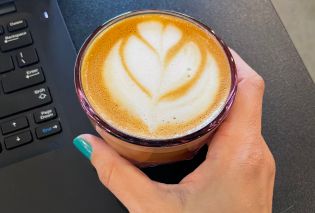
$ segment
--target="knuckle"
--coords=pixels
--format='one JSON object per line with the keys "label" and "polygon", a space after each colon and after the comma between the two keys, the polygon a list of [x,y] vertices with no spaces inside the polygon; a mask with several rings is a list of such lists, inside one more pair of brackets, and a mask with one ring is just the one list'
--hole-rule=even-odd
{"label": "knuckle", "polygon": [[276,170],[276,163],[274,158],[271,152],[269,150],[268,157],[268,163],[267,165],[269,173],[273,176],[275,176]]}
{"label": "knuckle", "polygon": [[250,177],[254,176],[258,176],[263,174],[267,174],[268,176],[273,177],[275,176],[276,168],[275,160],[274,160],[273,156],[269,150],[268,148],[266,151],[266,146],[265,146],[260,143],[256,141],[256,143],[255,144],[251,143],[246,145],[245,148],[244,147],[240,156],[239,167],[243,172],[244,170],[244,175],[249,175]]}
{"label": "knuckle", "polygon": [[262,150],[258,148],[251,148],[247,150],[246,150],[243,157],[243,164],[248,166],[251,167],[256,167],[261,165],[261,164],[264,160],[264,155]]}
{"label": "knuckle", "polygon": [[263,149],[259,142],[255,141],[256,142],[251,142],[244,145],[239,156],[239,162],[238,162],[241,168],[241,169],[245,169],[247,171],[255,171],[262,168],[266,161],[266,157]]}
{"label": "knuckle", "polygon": [[106,168],[101,169],[99,174],[98,172],[98,175],[102,183],[107,187],[109,187],[112,179],[114,175],[115,171],[115,164],[113,161],[106,165]]}
{"label": "knuckle", "polygon": [[248,83],[255,88],[261,90],[262,92],[265,88],[265,82],[264,80],[260,75],[256,74],[254,75],[248,79]]}
{"label": "knuckle", "polygon": [[237,159],[235,159],[235,165],[237,170],[245,179],[250,180],[251,178],[268,176],[268,178],[274,179],[276,171],[276,164],[273,156],[262,136],[252,135],[246,135],[242,140],[246,141],[240,148],[237,155]]}
{"label": "knuckle", "polygon": [[106,162],[100,158],[96,156],[97,157],[92,158],[92,162],[95,167],[97,171],[98,176],[101,182],[107,187],[111,186],[110,185],[110,183],[115,172],[116,164],[115,166],[115,161],[111,160],[107,160]]}

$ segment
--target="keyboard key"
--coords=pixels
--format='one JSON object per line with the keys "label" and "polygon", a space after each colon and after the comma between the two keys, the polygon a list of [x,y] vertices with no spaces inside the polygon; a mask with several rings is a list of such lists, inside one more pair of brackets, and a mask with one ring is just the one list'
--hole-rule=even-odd
{"label": "keyboard key", "polygon": [[0,7],[0,16],[6,14],[11,13],[16,11],[16,8],[14,2],[9,2],[7,3],[1,4]]}
{"label": "keyboard key", "polygon": [[12,50],[18,48],[22,47],[27,46],[33,43],[33,41],[30,32],[27,30],[23,30],[25,31],[21,31],[14,33],[2,36],[1,37],[0,44],[0,48],[3,52]]}
{"label": "keyboard key", "polygon": [[7,122],[1,124],[2,133],[5,134],[6,134],[20,130],[25,128],[29,126],[28,122],[26,117],[21,117],[14,119]]}
{"label": "keyboard key", "polygon": [[36,50],[33,48],[26,48],[28,49],[20,50],[19,49],[17,56],[16,56],[19,67],[24,67],[38,62],[38,58]]}
{"label": "keyboard key", "polygon": [[48,124],[46,124],[37,128],[36,128],[35,132],[36,131],[37,138],[40,139],[56,134],[60,132],[61,132],[61,126],[59,122],[57,121],[53,121],[55,122],[51,122]]}
{"label": "keyboard key", "polygon": [[30,131],[26,131],[26,132],[19,133],[8,137],[4,138],[5,148],[9,150],[26,144],[32,142],[33,139]]}
{"label": "keyboard key", "polygon": [[0,24],[0,35],[4,34],[4,30],[2,26]]}
{"label": "keyboard key", "polygon": [[8,27],[7,27],[9,32],[11,32],[23,29],[27,27],[27,23],[26,20],[22,19],[14,21],[12,21],[8,23]]}
{"label": "keyboard key", "polygon": [[34,108],[38,107],[51,103],[52,99],[51,98],[50,93],[47,87],[37,87],[30,89],[24,90],[20,92],[13,93],[9,95],[0,96],[0,101],[1,105],[0,110],[0,118],[3,118],[14,114]]}
{"label": "keyboard key", "polygon": [[47,107],[49,108],[41,109],[39,110],[34,113],[34,119],[36,123],[39,123],[47,121],[53,119],[57,116],[56,111],[54,107]]}
{"label": "keyboard key", "polygon": [[14,65],[12,61],[11,56],[7,55],[0,55],[0,73],[2,73],[10,71],[14,69]]}
{"label": "keyboard key", "polygon": [[44,82],[45,80],[42,70],[39,66],[38,68],[26,69],[28,70],[21,71],[17,71],[11,72],[7,74],[3,77],[2,82],[3,88],[5,93],[9,93],[15,91],[28,87]]}

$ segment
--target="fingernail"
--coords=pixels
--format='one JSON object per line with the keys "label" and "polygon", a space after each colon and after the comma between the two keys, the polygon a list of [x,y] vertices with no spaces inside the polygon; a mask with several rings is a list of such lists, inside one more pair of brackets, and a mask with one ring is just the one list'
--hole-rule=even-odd
{"label": "fingernail", "polygon": [[73,140],[73,142],[74,146],[87,158],[90,160],[91,158],[92,151],[92,147],[89,143],[79,136],[77,137]]}

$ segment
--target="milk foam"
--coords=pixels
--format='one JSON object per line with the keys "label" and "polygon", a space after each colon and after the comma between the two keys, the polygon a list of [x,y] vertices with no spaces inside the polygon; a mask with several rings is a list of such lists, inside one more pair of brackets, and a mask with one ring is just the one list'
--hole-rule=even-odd
{"label": "milk foam", "polygon": [[[166,25],[157,21],[145,21],[137,25],[137,32],[130,35],[126,38],[119,39],[111,48],[108,55],[105,59],[103,69],[103,81],[104,87],[107,87],[111,94],[119,104],[131,114],[141,119],[147,126],[150,132],[154,132],[158,128],[169,125],[175,125],[185,123],[195,119],[200,119],[202,122],[187,132],[179,133],[184,135],[197,130],[208,124],[222,110],[225,100],[205,119],[198,118],[212,106],[213,105],[220,90],[220,70],[216,61],[208,49],[201,46],[193,40],[187,39],[184,35],[182,30],[170,23]],[[180,135],[174,135],[175,138]]]}

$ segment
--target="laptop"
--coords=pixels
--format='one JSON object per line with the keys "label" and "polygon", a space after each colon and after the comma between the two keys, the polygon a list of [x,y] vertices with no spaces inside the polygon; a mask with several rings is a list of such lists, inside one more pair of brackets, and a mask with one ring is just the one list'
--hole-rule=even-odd
{"label": "laptop", "polygon": [[85,132],[94,133],[93,129],[81,109],[75,94],[73,83],[73,70],[76,53],[56,1],[46,0],[18,0],[14,1],[0,1],[0,130],[0,213],[38,212],[125,212],[124,207],[99,182],[96,174],[89,162],[82,158],[72,146],[72,139],[77,135]]}
{"label": "laptop", "polygon": [[[34,213],[65,212],[127,212],[126,208],[99,182],[96,172],[89,162],[73,148],[72,141],[78,134],[87,133],[96,134],[90,123],[81,108],[75,93],[73,81],[73,69],[76,56],[76,52],[59,9],[56,0],[21,0],[9,1],[0,0],[0,162],[0,213],[7,213],[30,212]],[[206,148],[194,160],[170,165],[143,169],[152,179],[168,183],[175,183],[192,170],[204,159]]]}

